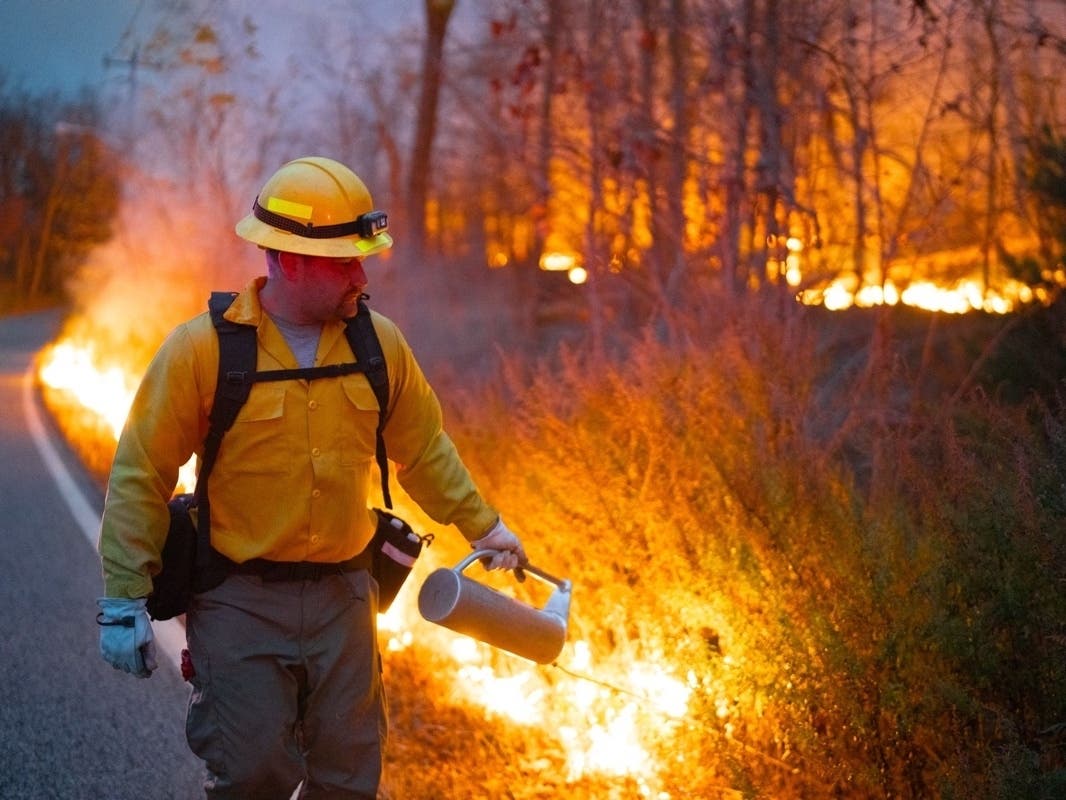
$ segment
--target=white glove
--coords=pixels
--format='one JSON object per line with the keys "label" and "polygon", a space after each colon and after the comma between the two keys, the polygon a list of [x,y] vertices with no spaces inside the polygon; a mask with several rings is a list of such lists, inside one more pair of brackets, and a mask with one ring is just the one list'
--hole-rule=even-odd
{"label": "white glove", "polygon": [[506,569],[512,569],[527,564],[528,560],[521,543],[516,535],[508,529],[501,517],[493,528],[484,536],[472,542],[471,546],[476,550],[493,550],[498,551],[494,556],[480,559],[487,570]]}
{"label": "white glove", "polygon": [[145,598],[132,599],[103,597],[98,599],[97,603],[101,610],[96,619],[100,627],[100,649],[102,657],[115,668],[142,678],[148,678],[157,667],[153,632],[147,612]]}

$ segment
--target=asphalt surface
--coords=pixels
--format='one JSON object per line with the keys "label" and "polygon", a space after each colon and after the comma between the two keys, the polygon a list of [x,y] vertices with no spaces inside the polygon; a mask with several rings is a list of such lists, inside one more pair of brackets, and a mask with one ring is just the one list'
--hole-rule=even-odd
{"label": "asphalt surface", "polygon": [[185,745],[184,718],[190,690],[169,660],[148,680],[138,679],[113,669],[99,657],[95,599],[102,593],[99,560],[85,530],[85,516],[73,512],[67,499],[74,490],[83,497],[83,510],[98,516],[103,497],[52,431],[51,440],[74,484],[58,482],[33,435],[26,404],[26,376],[37,350],[54,336],[62,319],[56,311],[0,318],[0,687],[0,800],[127,800],[203,798],[201,765]]}

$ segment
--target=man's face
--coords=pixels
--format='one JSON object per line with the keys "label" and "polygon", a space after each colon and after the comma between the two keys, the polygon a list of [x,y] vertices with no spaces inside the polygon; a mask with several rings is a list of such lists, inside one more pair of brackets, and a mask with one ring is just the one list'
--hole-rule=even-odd
{"label": "man's face", "polygon": [[360,258],[334,258],[319,256],[286,254],[298,260],[289,289],[293,299],[307,319],[322,322],[350,317],[356,313],[358,299],[367,285],[367,278]]}

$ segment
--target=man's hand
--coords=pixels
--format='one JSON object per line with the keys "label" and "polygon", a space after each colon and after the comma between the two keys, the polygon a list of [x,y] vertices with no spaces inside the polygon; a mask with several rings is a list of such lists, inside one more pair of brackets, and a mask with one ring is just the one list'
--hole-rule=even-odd
{"label": "man's hand", "polygon": [[101,610],[96,619],[100,627],[100,649],[102,657],[115,668],[143,678],[148,678],[156,667],[154,637],[144,598],[133,599],[104,597],[98,599],[97,603]]}
{"label": "man's hand", "polygon": [[501,569],[514,569],[528,563],[528,559],[517,536],[511,532],[500,518],[495,525],[486,535],[471,543],[474,550],[494,550],[498,551],[496,555],[490,558],[486,557],[481,560],[486,569],[492,570]]}

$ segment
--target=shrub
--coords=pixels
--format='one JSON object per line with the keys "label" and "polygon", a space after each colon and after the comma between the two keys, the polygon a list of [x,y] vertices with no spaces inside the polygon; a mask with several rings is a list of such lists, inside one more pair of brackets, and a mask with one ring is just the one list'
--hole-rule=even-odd
{"label": "shrub", "polygon": [[978,787],[972,777],[1010,742],[1040,753],[1039,731],[1066,719],[1066,670],[1063,657],[1063,488],[1066,484],[1062,421],[1045,408],[1041,427],[1032,426],[1032,409],[1001,408],[979,393],[950,406],[947,392],[929,404],[899,403],[906,375],[891,350],[868,349],[861,394],[853,376],[841,379],[815,315],[758,297],[717,302],[718,316],[691,321],[671,345],[647,334],[610,358],[570,350],[534,367],[506,357],[500,383],[468,393],[452,411],[451,427],[476,474],[493,477],[486,490],[527,536],[530,552],[575,580],[572,633],[608,659],[659,658],[695,686],[686,729],[663,742],[664,749],[690,754],[672,789],[696,797],[724,784],[750,795],[919,797],[942,792],[991,791],[1006,780],[988,773]]}

